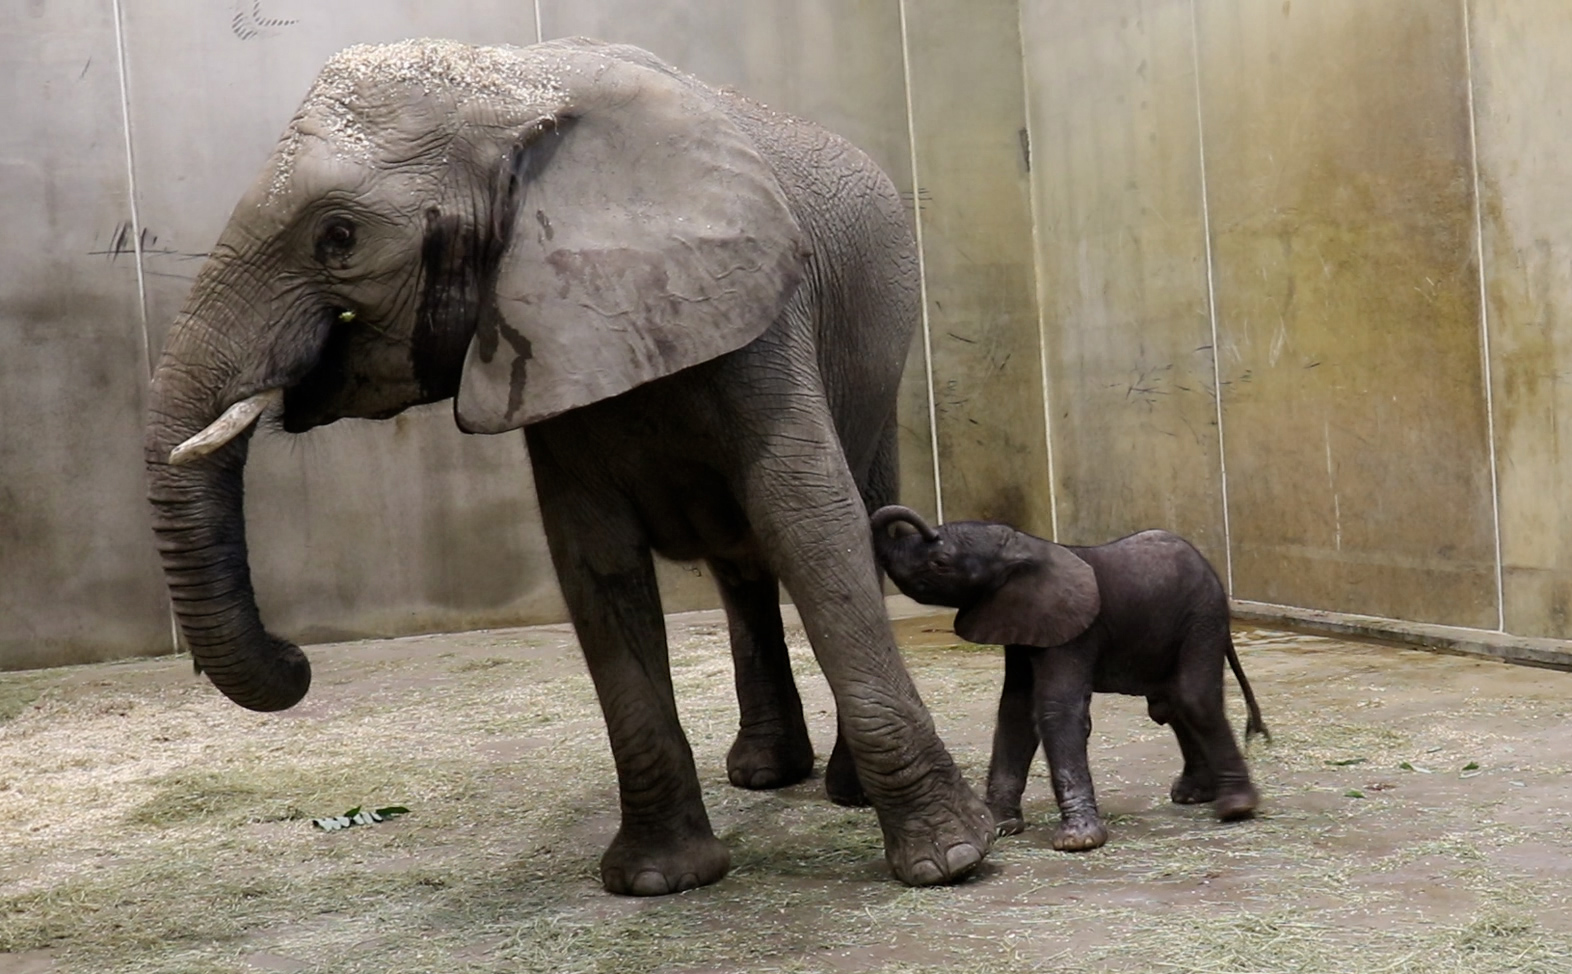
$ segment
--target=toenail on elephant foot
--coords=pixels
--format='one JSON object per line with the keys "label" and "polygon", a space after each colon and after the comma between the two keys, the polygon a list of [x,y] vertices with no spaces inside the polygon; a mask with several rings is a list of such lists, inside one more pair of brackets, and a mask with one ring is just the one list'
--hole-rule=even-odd
{"label": "toenail on elephant foot", "polygon": [[896,869],[897,877],[910,886],[928,886],[956,882],[966,877],[979,865],[986,854],[986,850],[970,844],[958,844],[947,849],[941,861],[928,858],[918,860],[910,864],[904,872],[891,860],[892,868]]}
{"label": "toenail on elephant foot", "polygon": [[771,734],[740,732],[730,749],[727,758],[728,778],[734,786],[755,790],[783,788],[806,779],[812,772],[814,756],[807,734],[804,729],[800,734]]}
{"label": "toenail on elephant foot", "polygon": [[619,834],[600,861],[603,887],[610,893],[633,896],[657,896],[680,892],[713,883],[724,877],[729,868],[729,852],[724,844],[712,836],[696,836],[681,838],[663,837],[660,841],[642,844]]}
{"label": "toenail on elephant foot", "polygon": [[953,784],[958,788],[940,808],[926,816],[914,815],[903,820],[894,820],[894,815],[881,810],[880,818],[885,837],[886,858],[897,878],[908,885],[921,886],[937,885],[959,881],[974,871],[986,856],[995,838],[993,814],[957,777]]}
{"label": "toenail on elephant foot", "polygon": [[1059,851],[1087,851],[1101,847],[1107,841],[1107,830],[1099,819],[1077,819],[1061,823],[1053,837],[1052,842],[1053,848]]}
{"label": "toenail on elephant foot", "polygon": [[1170,793],[1171,801],[1178,804],[1202,804],[1214,801],[1218,796],[1218,789],[1215,782],[1181,775],[1172,784]]}
{"label": "toenail on elephant foot", "polygon": [[1253,786],[1245,786],[1244,788],[1230,791],[1221,795],[1217,798],[1213,807],[1218,818],[1224,822],[1252,818],[1259,802],[1258,794]]}

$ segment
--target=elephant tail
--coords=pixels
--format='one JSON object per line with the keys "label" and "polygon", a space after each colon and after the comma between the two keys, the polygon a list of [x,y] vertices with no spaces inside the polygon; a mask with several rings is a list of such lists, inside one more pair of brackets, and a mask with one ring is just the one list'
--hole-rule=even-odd
{"label": "elephant tail", "polygon": [[1227,645],[1227,660],[1239,684],[1246,703],[1248,715],[1245,732],[1246,742],[1259,733],[1266,741],[1271,741],[1271,736],[1264,722],[1252,689],[1244,673],[1230,635]]}

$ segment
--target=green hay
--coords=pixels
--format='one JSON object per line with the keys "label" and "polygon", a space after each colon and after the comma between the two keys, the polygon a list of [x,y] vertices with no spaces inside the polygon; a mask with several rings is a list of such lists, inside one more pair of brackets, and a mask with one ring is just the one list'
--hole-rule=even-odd
{"label": "green hay", "polygon": [[29,707],[39,698],[41,691],[35,681],[39,678],[20,678],[12,676],[0,680],[0,724],[10,721]]}

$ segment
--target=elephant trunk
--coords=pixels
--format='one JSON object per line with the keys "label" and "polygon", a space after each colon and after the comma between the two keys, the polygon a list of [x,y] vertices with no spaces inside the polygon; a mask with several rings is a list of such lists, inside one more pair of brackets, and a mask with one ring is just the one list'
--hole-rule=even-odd
{"label": "elephant trunk", "polygon": [[222,368],[195,367],[191,361],[199,348],[211,352],[217,339],[210,326],[184,316],[171,331],[168,348],[154,378],[145,443],[145,462],[153,526],[174,610],[197,669],[234,702],[254,711],[275,711],[291,707],[306,694],[311,678],[309,662],[297,646],[267,634],[261,622],[250,579],[244,523],[243,476],[251,429],[236,430],[226,442],[178,465],[170,463],[171,451],[211,425],[224,404],[220,400],[231,380]]}
{"label": "elephant trunk", "polygon": [[915,511],[907,507],[896,505],[890,505],[881,508],[872,515],[871,520],[872,531],[876,539],[887,537],[887,531],[894,523],[906,523],[915,528],[926,542],[936,542],[939,538],[937,532]]}

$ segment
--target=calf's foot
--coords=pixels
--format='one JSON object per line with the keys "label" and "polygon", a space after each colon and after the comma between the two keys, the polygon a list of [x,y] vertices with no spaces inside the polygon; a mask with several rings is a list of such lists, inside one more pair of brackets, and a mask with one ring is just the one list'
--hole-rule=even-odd
{"label": "calf's foot", "polygon": [[1024,819],[1020,808],[993,804],[989,804],[990,810],[993,816],[995,835],[999,837],[1019,834],[1024,831],[1025,827]]}
{"label": "calf's foot", "polygon": [[1177,777],[1171,786],[1170,795],[1172,802],[1179,804],[1202,804],[1214,801],[1218,798],[1218,787],[1216,781],[1208,776],[1195,775],[1186,773]]}
{"label": "calf's foot", "polygon": [[603,855],[600,865],[604,889],[614,894],[636,896],[654,896],[680,892],[713,883],[724,877],[729,868],[729,850],[710,831],[650,831],[630,832],[626,827],[621,830]]}
{"label": "calf's foot", "polygon": [[1084,818],[1079,817],[1062,821],[1052,839],[1052,847],[1059,851],[1087,851],[1101,847],[1107,841],[1107,830],[1098,817]]}
{"label": "calf's foot", "polygon": [[1259,802],[1259,795],[1253,785],[1246,783],[1242,786],[1226,790],[1216,798],[1213,808],[1218,818],[1223,821],[1231,821],[1252,818]]}

